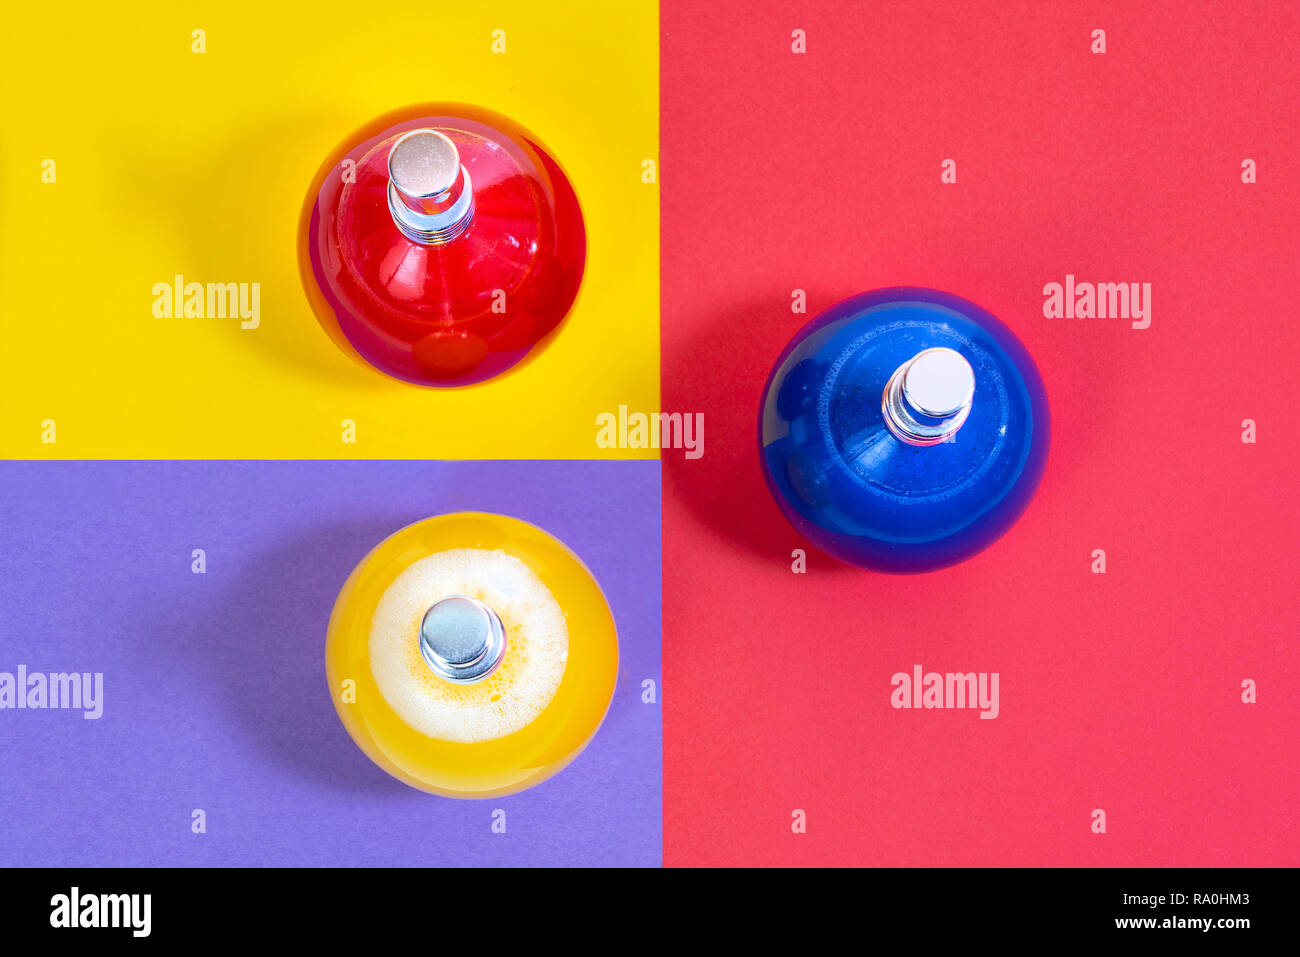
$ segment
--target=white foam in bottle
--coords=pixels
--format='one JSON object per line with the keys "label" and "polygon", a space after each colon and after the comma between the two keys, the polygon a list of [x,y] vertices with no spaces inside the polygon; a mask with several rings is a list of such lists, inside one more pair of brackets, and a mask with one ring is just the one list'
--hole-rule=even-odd
{"label": "white foam in bottle", "polygon": [[[454,549],[421,558],[398,575],[379,600],[369,631],[369,656],[372,673],[385,700],[409,726],[435,739],[467,743],[489,741],[518,731],[537,718],[553,698],[561,682],[568,656],[568,633],[564,613],[544,582],[521,560],[500,550]],[[456,595],[479,599],[498,614],[506,631],[506,651],[500,666],[490,677],[476,684],[458,684],[439,677],[426,664],[419,651],[419,629],[424,615],[435,602]]]}

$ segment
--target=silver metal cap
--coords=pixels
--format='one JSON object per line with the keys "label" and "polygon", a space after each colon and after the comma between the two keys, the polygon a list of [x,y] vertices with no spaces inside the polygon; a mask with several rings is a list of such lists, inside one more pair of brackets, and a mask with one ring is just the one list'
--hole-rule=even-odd
{"label": "silver metal cap", "polygon": [[435,129],[417,129],[400,136],[390,149],[388,157],[389,184],[388,202],[395,224],[412,241],[428,245],[442,244],[454,239],[468,227],[473,215],[473,192],[468,172],[461,163],[456,145],[447,135]]}
{"label": "silver metal cap", "polygon": [[397,140],[390,151],[388,161],[390,179],[397,189],[407,197],[418,199],[434,197],[449,190],[455,183],[460,167],[458,151],[454,143],[444,134],[436,130],[424,129],[409,132]]}
{"label": "silver metal cap", "polygon": [[911,445],[930,446],[946,441],[956,434],[966,420],[972,407],[975,384],[974,372],[969,362],[961,353],[949,348],[936,347],[924,350],[899,367],[889,379],[882,396],[882,411],[885,424],[895,437]]}
{"label": "silver metal cap", "polygon": [[467,684],[483,680],[492,674],[502,661],[506,647],[506,636],[500,617],[482,601],[462,596],[451,596],[437,602],[426,611],[421,623],[419,638],[421,655],[428,666],[440,677],[450,681]]}

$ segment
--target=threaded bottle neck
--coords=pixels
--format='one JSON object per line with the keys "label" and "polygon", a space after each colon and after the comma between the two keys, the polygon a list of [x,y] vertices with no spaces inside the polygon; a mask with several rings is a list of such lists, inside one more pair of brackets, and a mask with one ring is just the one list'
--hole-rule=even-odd
{"label": "threaded bottle neck", "polygon": [[950,440],[966,421],[972,407],[975,383],[974,372],[969,362],[961,353],[949,348],[930,348],[920,352],[897,368],[888,381],[882,394],[882,413],[886,427],[899,440],[914,446],[931,446]]}
{"label": "threaded bottle neck", "polygon": [[490,607],[477,599],[461,596],[450,596],[437,602],[428,609],[422,619],[419,632],[419,650],[426,664],[438,676],[454,683],[469,684],[484,680],[494,672],[503,659],[506,648],[506,635],[501,619]]}
{"label": "threaded bottle neck", "polygon": [[441,132],[433,129],[417,129],[404,134],[391,147],[388,158],[389,183],[388,202],[395,225],[409,240],[426,245],[439,245],[452,241],[469,227],[474,212],[473,191],[468,171],[460,162],[458,150],[450,138]]}

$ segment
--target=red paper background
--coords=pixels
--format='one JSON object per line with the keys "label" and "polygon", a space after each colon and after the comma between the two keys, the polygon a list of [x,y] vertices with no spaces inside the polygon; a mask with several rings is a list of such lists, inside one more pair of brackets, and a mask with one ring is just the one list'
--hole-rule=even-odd
{"label": "red paper background", "polygon": [[[662,7],[663,409],[705,413],[704,458],[664,450],[664,819],[666,864],[1297,865],[1297,586],[1300,311],[1297,307],[1299,15],[1295,4],[693,3],[665,0]],[[1033,353],[1049,389],[1054,440],[1042,489],[1019,524],[990,550],[954,570],[900,578],[851,570],[809,547],[807,575],[791,574],[791,549],[805,546],[772,504],[759,472],[754,426],[764,379],[785,341],[816,312],[859,290],[894,284],[930,285],[971,298],[1003,318]],[[896,711],[889,706],[890,676],[920,663],[927,670],[1000,672],[1001,717],[980,721],[972,711]],[[1070,272],[1080,280],[1152,282],[1152,327],[1138,332],[1122,319],[1044,319],[1042,287]],[[791,290],[807,290],[808,315],[791,314]],[[1092,549],[1106,549],[1108,574],[1090,573]],[[1257,160],[1258,184],[1241,183],[1242,159]],[[1242,444],[1241,421],[1258,421],[1258,444]],[[944,158],[957,160],[957,184],[939,182]],[[1108,52],[1090,53],[1092,29],[1106,29]],[[1258,704],[1240,702],[1244,678],[1258,682]],[[1091,833],[1092,809],[1107,811],[1108,833]],[[807,54],[790,52],[793,29],[807,31]],[[807,834],[791,833],[794,808],[807,812]]]}

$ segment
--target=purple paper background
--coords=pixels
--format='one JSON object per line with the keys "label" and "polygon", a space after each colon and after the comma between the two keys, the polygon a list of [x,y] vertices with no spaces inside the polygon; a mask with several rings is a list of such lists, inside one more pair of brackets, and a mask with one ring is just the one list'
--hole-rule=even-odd
{"label": "purple paper background", "polygon": [[[104,672],[104,716],[86,721],[80,711],[0,711],[0,864],[72,866],[193,865],[659,865],[662,859],[660,706],[641,703],[641,681],[660,678],[660,474],[658,462],[493,461],[489,462],[0,462],[6,520],[0,533],[0,670]],[[460,510],[496,511],[532,522],[566,542],[598,577],[618,624],[621,656],[618,686],[606,721],[584,753],[559,775],[522,794],[481,802],[425,796],[385,775],[355,747],[337,719],[324,683],[323,642],[331,604],[350,570],[375,543],[414,520]],[[491,814],[497,807],[507,810],[507,834],[491,833]],[[206,549],[207,574],[190,572],[193,548]],[[191,811],[207,813],[207,834],[191,834]]]}

